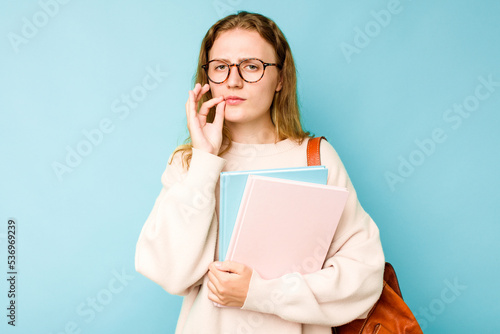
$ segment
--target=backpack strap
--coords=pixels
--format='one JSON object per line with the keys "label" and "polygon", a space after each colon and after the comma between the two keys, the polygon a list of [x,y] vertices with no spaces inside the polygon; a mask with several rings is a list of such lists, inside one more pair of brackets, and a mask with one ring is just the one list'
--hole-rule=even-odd
{"label": "backpack strap", "polygon": [[307,165],[310,166],[314,166],[321,165],[320,152],[320,145],[321,139],[327,139],[323,136],[319,137],[310,138],[307,145]]}

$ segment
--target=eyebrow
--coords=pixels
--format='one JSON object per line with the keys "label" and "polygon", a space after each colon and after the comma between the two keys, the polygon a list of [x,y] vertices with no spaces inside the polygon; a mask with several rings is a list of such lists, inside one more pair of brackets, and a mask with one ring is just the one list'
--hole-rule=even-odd
{"label": "eyebrow", "polygon": [[[241,57],[237,59],[237,62],[241,62],[242,60],[254,58],[259,58],[257,57]],[[232,62],[228,59],[220,58],[214,58],[210,60],[221,60],[225,61],[229,63],[230,63]]]}

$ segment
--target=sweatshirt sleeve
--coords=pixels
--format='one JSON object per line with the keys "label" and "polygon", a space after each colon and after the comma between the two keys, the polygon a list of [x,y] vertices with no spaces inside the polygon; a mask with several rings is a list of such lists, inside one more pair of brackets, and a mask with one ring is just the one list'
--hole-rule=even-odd
{"label": "sweatshirt sleeve", "polygon": [[215,188],[220,173],[226,161],[219,157],[197,149],[193,149],[190,167],[186,172],[183,168],[181,162],[181,154],[176,154],[171,164],[168,164],[161,178],[163,187],[142,229],[136,246],[135,261],[135,267],[137,271],[158,284],[171,294],[186,295],[192,287],[201,284],[201,280],[206,273],[209,264],[214,261],[217,233],[217,221],[215,211]]}
{"label": "sweatshirt sleeve", "polygon": [[365,318],[381,293],[383,285],[384,256],[377,227],[374,222],[361,206],[345,169],[337,154],[331,145],[324,141],[321,145],[321,162],[329,168],[328,184],[345,187],[349,190],[348,199],[322,269],[314,273],[303,275],[296,272],[288,274],[276,279],[265,280],[254,270],[251,279],[248,294],[242,309],[274,314],[288,321],[328,326],[338,326],[349,322],[357,318]]}

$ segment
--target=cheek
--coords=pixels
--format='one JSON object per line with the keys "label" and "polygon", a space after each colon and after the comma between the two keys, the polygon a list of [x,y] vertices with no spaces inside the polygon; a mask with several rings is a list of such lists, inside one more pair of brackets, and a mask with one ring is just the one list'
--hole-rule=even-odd
{"label": "cheek", "polygon": [[251,95],[255,98],[252,99],[252,108],[256,110],[257,111],[262,112],[267,111],[272,103],[272,102],[274,95],[274,91],[268,87],[259,87],[261,88],[257,90]]}
{"label": "cheek", "polygon": [[220,88],[218,85],[211,83],[209,92],[211,92],[212,98],[218,97],[218,96],[222,95]]}
{"label": "cheek", "polygon": [[275,94],[275,86],[268,84],[262,89],[259,95],[261,96],[262,103],[268,105],[266,104],[271,104],[272,101]]}

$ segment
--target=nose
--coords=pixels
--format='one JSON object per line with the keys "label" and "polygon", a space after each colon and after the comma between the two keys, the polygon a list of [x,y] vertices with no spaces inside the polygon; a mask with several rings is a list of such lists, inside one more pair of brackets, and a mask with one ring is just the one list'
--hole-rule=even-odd
{"label": "nose", "polygon": [[241,88],[243,84],[243,80],[240,75],[238,71],[238,67],[234,64],[235,65],[231,65],[230,70],[229,76],[227,79],[226,83],[228,87],[233,88],[231,87],[236,87]]}

